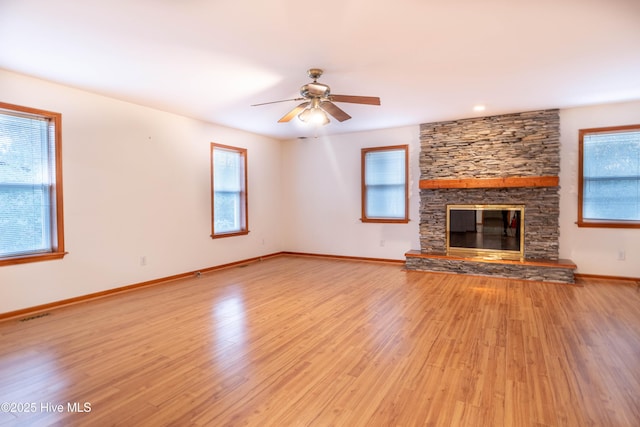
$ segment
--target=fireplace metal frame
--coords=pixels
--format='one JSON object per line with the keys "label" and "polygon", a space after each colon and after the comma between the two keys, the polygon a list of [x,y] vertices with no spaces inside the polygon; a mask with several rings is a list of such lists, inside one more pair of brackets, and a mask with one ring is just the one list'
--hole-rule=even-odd
{"label": "fireplace metal frame", "polygon": [[[518,260],[524,260],[525,205],[519,204],[446,204],[446,249],[447,255],[472,258],[495,259]],[[479,248],[472,248],[450,247],[450,220],[451,210],[471,210],[475,211],[482,210],[492,210],[496,211],[509,210],[515,210],[519,211],[520,217],[519,225],[520,229],[520,234],[519,251]]]}

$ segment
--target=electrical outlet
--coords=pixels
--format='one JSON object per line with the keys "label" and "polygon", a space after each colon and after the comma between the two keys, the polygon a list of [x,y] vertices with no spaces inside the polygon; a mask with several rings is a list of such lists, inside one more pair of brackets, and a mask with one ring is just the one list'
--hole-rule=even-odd
{"label": "electrical outlet", "polygon": [[626,254],[625,250],[620,249],[619,251],[618,249],[617,260],[622,261],[624,261],[626,258]]}
{"label": "electrical outlet", "polygon": [[380,247],[384,247],[385,246],[385,242],[384,240],[380,240]]}
{"label": "electrical outlet", "polygon": [[147,257],[145,256],[141,256],[140,259],[140,265],[142,266],[146,266],[147,264]]}

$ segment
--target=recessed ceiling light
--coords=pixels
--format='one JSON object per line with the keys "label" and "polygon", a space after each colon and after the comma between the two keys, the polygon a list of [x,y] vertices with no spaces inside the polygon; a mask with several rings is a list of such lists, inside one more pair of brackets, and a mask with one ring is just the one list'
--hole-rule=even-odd
{"label": "recessed ceiling light", "polygon": [[473,110],[477,112],[481,112],[485,110],[485,105],[480,104],[473,106]]}

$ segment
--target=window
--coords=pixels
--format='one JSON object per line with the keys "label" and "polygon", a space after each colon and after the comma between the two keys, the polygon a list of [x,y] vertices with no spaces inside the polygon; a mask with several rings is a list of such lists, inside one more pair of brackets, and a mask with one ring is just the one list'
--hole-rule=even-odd
{"label": "window", "polygon": [[579,186],[578,225],[582,227],[605,227],[640,228],[640,125],[627,126],[579,130]]}
{"label": "window", "polygon": [[212,238],[226,237],[244,234],[248,234],[247,215],[247,187],[246,183],[247,169],[247,150],[213,143],[211,143],[212,206]]}
{"label": "window", "polygon": [[362,149],[362,222],[377,222],[408,223],[408,145],[396,146],[369,148]]}
{"label": "window", "polygon": [[3,103],[0,103],[0,265],[16,264],[62,258],[65,254],[64,247],[62,196],[61,141],[61,114]]}

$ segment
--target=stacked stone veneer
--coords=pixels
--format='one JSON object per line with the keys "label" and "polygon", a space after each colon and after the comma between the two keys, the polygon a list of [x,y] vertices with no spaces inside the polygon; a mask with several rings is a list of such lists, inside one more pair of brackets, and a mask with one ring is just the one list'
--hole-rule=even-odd
{"label": "stacked stone veneer", "polygon": [[559,176],[560,161],[559,152],[559,110],[539,111],[425,124],[420,125],[421,152],[420,157],[421,179],[443,179],[545,176]]}
{"label": "stacked stone veneer", "polygon": [[[420,126],[421,152],[419,161],[422,180],[558,176],[560,167],[559,126],[559,113],[556,109],[424,124]],[[446,249],[446,204],[525,204],[524,225],[524,258],[529,259],[558,260],[559,238],[559,187],[521,187],[523,188],[424,189],[420,191],[420,252],[425,253],[443,253]],[[432,258],[407,258],[407,268],[495,275],[507,277],[542,280],[573,282],[573,271],[565,269],[551,271],[543,267],[517,266],[506,264],[488,264]]]}

